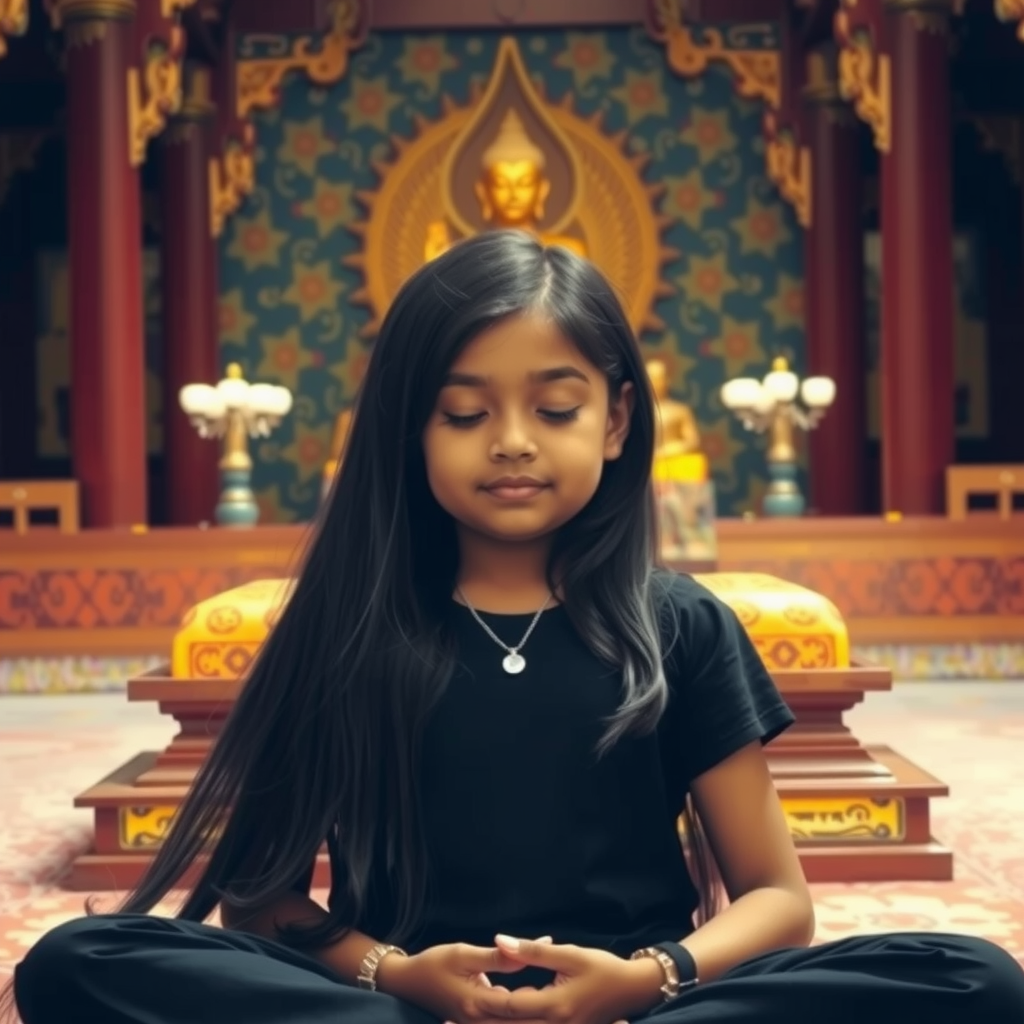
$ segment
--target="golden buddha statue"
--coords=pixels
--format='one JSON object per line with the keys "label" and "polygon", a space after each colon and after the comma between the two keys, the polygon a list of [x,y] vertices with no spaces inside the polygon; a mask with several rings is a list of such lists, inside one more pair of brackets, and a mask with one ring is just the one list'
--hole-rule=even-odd
{"label": "golden buddha statue", "polygon": [[651,359],[645,365],[657,408],[655,442],[654,477],[656,482],[701,482],[707,478],[707,461],[701,450],[700,435],[696,420],[689,406],[672,398],[669,393],[667,367],[661,359]]}
{"label": "golden buddha statue", "polygon": [[[496,137],[483,153],[481,175],[474,188],[484,219],[492,229],[520,229],[535,235],[543,244],[562,246],[581,256],[587,256],[585,244],[579,239],[562,235],[550,235],[539,230],[538,225],[544,214],[544,206],[550,191],[550,181],[545,177],[545,154],[530,138],[517,111],[510,108],[503,119]],[[453,242],[448,224],[444,220],[434,222],[428,227],[424,257],[429,261],[447,250]]]}

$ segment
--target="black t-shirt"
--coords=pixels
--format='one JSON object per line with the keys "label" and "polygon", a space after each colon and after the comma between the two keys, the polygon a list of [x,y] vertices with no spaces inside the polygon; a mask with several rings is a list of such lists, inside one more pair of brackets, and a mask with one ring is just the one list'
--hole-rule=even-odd
{"label": "black t-shirt", "polygon": [[[451,941],[491,946],[496,932],[525,937],[552,936],[556,942],[606,949],[622,956],[651,943],[678,939],[691,931],[698,899],[682,855],[676,824],[691,781],[753,740],[770,741],[794,720],[734,612],[688,576],[667,577],[664,640],[670,702],[656,732],[646,736],[626,736],[601,758],[594,749],[621,700],[620,673],[590,653],[561,606],[545,611],[522,651],[528,665],[520,675],[508,675],[500,665],[504,654],[464,607],[452,603],[453,624],[460,664],[427,725],[418,782],[431,870],[431,896],[421,933],[408,946],[410,952]],[[532,615],[482,615],[486,622],[509,646],[520,642]],[[389,932],[388,898],[379,899],[359,930],[381,939]]]}

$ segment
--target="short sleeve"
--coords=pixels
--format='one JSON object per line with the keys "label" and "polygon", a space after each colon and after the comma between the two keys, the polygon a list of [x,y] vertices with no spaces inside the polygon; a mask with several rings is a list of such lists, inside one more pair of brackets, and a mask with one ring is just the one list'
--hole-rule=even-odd
{"label": "short sleeve", "polygon": [[667,627],[665,669],[671,695],[663,735],[676,770],[681,772],[687,784],[755,740],[767,744],[796,721],[741,623],[732,609],[691,577],[675,576],[668,581],[666,616]]}

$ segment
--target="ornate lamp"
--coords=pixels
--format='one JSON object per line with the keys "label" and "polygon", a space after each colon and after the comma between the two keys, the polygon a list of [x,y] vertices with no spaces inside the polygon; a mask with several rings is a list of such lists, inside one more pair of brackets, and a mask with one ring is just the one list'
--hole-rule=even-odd
{"label": "ornate lamp", "polygon": [[227,368],[225,377],[215,386],[197,383],[184,386],[179,393],[179,403],[202,438],[223,438],[223,454],[219,464],[223,488],[215,512],[216,521],[223,526],[244,527],[255,525],[260,515],[251,486],[252,460],[248,451],[248,437],[267,437],[292,407],[292,394],[287,388],[268,384],[251,384],[243,379],[240,364],[232,363]]}
{"label": "ornate lamp", "polygon": [[[799,516],[804,512],[805,502],[797,484],[797,468],[794,442],[794,428],[798,427],[806,431],[814,428],[835,400],[836,386],[832,379],[822,376],[806,378],[801,384],[784,358],[775,358],[771,370],[762,381],[752,378],[737,378],[726,382],[721,389],[721,398],[724,405],[736,414],[746,429],[769,433],[769,446],[767,455],[770,483],[762,505],[767,516]],[[796,404],[798,393],[806,409]]]}

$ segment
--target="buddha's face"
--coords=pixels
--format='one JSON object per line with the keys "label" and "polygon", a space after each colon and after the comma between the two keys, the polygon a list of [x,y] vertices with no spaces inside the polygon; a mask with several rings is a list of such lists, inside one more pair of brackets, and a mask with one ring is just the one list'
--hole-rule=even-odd
{"label": "buddha's face", "polygon": [[479,193],[485,218],[498,227],[528,227],[534,225],[543,214],[543,206],[549,187],[540,168],[531,160],[525,159],[513,162],[501,160],[485,170],[480,186]]}

